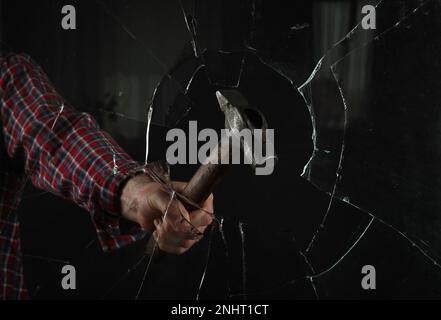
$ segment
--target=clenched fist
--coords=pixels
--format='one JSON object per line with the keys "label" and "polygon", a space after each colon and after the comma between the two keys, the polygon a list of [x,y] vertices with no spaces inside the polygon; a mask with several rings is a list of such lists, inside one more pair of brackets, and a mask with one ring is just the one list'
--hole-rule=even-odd
{"label": "clenched fist", "polygon": [[[138,175],[127,182],[122,191],[121,196],[121,207],[123,217],[138,224],[146,231],[153,231],[153,235],[160,249],[166,252],[174,254],[182,254],[189,250],[194,244],[200,240],[205,230],[213,221],[211,213],[213,212],[213,196],[211,195],[203,205],[203,210],[195,210],[189,213],[181,202],[175,199],[171,201],[171,194],[160,184],[143,175]],[[172,184],[175,191],[182,193],[187,184],[180,182],[173,182]]]}

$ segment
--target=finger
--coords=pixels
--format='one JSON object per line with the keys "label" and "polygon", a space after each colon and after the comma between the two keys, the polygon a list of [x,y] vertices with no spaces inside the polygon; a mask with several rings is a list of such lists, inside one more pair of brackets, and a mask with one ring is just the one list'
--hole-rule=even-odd
{"label": "finger", "polygon": [[181,241],[190,240],[199,240],[202,236],[202,234],[195,234],[193,231],[192,233],[190,228],[185,231],[176,231],[174,228],[170,227],[168,222],[167,221],[163,222],[160,220],[155,220],[154,224],[159,233],[171,241],[174,245],[178,245]]}
{"label": "finger", "polygon": [[204,203],[202,207],[202,209],[210,213],[213,213],[214,211],[214,196],[215,195],[211,194],[210,195]]}
{"label": "finger", "polygon": [[158,231],[153,232],[153,236],[157,245],[162,251],[172,254],[183,254],[185,249],[180,247],[174,246],[170,244],[160,236]]}
{"label": "finger", "polygon": [[154,233],[156,242],[161,245],[176,246],[180,243],[181,239],[177,237],[172,236],[170,233],[165,232],[161,225],[159,221],[155,220],[154,222],[156,229]]}
{"label": "finger", "polygon": [[180,254],[191,248],[194,244],[201,239],[193,240],[195,239],[185,239],[171,235],[170,233],[166,233],[161,227],[154,232],[155,239],[162,250],[167,252]]}
{"label": "finger", "polygon": [[168,239],[161,239],[160,237],[158,245],[159,245],[162,247],[160,248],[165,247],[169,248],[169,250],[173,250],[174,249],[177,251],[179,251],[179,249],[183,249],[187,250],[194,246],[198,241],[194,240],[189,240],[181,241],[181,242],[177,244],[171,241],[168,241]]}
{"label": "finger", "polygon": [[184,192],[185,189],[188,183],[179,181],[172,181],[172,188],[176,191],[180,193]]}
{"label": "finger", "polygon": [[[205,228],[213,222],[213,218],[212,214],[214,210],[213,209],[213,201],[214,197],[212,193],[205,202],[202,209],[196,210],[192,212],[191,213],[190,218],[191,216],[191,223],[196,227],[203,233],[205,230]],[[199,227],[206,227],[201,229]]]}
{"label": "finger", "polygon": [[194,210],[190,215],[190,221],[193,226],[197,228],[201,227],[205,227],[211,224],[213,220],[212,216],[206,212],[202,210]]}
{"label": "finger", "polygon": [[[185,208],[179,201],[174,201],[170,206],[166,215],[165,214],[162,221],[167,222],[167,227],[177,232],[191,232],[192,228],[190,222],[189,224],[190,219],[188,211]],[[166,229],[170,232],[171,230]]]}
{"label": "finger", "polygon": [[152,234],[152,236],[157,244],[159,241],[158,231],[156,229]]}

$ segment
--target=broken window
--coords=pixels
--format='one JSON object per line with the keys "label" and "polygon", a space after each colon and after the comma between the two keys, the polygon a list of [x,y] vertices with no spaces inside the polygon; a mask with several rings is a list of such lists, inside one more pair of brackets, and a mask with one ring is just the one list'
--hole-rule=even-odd
{"label": "broken window", "polygon": [[[78,215],[79,209],[40,191],[28,190],[21,209],[26,278],[33,297],[66,296],[139,299],[155,298],[230,299],[274,298],[372,298],[439,297],[441,240],[439,230],[441,173],[439,168],[439,85],[441,43],[438,35],[441,7],[438,1],[298,1],[291,3],[259,0],[241,1],[127,1],[83,1],[78,3],[78,31],[66,34],[59,26],[59,2],[53,1],[44,9],[18,11],[19,4],[2,0],[1,40],[14,49],[28,52],[41,63],[63,95],[79,109],[93,114],[136,160],[151,162],[165,158],[165,132],[172,127],[186,128],[189,120],[197,120],[200,127],[221,129],[225,124],[214,93],[220,89],[238,89],[252,106],[263,113],[270,127],[275,129],[275,146],[279,161],[272,176],[255,176],[246,166],[235,166],[216,190],[215,210],[216,220],[203,241],[183,257],[146,255],[146,240],[109,255],[101,254],[86,215]],[[74,264],[84,276],[81,289],[74,293],[60,292],[58,280],[60,267],[68,262]],[[375,266],[378,277],[376,290],[364,290],[362,286],[362,268],[367,265]],[[365,30],[361,23],[365,4],[376,7],[376,28]],[[189,180],[196,166],[174,166],[169,169],[172,179]],[[32,206],[39,206],[46,216],[39,222],[30,213]],[[33,24],[45,19],[45,23],[29,32]],[[26,31],[19,28],[16,21],[26,21]],[[49,243],[54,236],[60,238],[60,244]],[[57,215],[64,210],[63,220]]]}

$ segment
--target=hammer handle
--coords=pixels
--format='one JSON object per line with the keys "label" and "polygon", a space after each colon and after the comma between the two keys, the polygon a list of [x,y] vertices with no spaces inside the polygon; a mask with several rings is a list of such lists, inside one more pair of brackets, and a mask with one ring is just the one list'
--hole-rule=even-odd
{"label": "hammer handle", "polygon": [[184,190],[183,195],[195,203],[202,206],[205,201],[213,191],[215,187],[222,179],[228,169],[228,165],[222,164],[214,164],[208,163],[200,166],[191,179]]}
{"label": "hammer handle", "polygon": [[225,175],[229,166],[225,160],[229,159],[228,145],[224,145],[220,142],[215,150],[213,150],[206,162],[200,166],[191,179],[184,190],[183,195],[195,203],[201,206],[213,191],[215,187]]}

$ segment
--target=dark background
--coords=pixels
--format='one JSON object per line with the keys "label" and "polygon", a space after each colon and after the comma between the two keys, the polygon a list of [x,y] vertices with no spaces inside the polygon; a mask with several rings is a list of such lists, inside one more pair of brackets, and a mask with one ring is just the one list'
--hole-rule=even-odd
{"label": "dark background", "polygon": [[[246,166],[236,166],[215,192],[215,207],[217,216],[225,218],[226,246],[217,227],[189,253],[181,257],[168,256],[153,262],[140,298],[196,298],[204,269],[209,262],[199,298],[243,299],[247,298],[316,299],[440,298],[440,271],[434,263],[439,252],[439,226],[437,153],[430,153],[436,146],[439,101],[436,90],[439,46],[435,22],[439,16],[439,1],[430,1],[404,30],[387,30],[425,1],[392,1],[378,9],[378,31],[359,32],[352,40],[334,47],[360,20],[362,5],[376,3],[367,1],[183,1],[187,19],[197,32],[192,34],[187,28],[179,1],[23,1],[1,0],[0,34],[3,45],[17,52],[26,52],[42,65],[60,93],[81,111],[90,112],[137,161],[144,162],[147,111],[156,87],[161,82],[164,88],[153,102],[156,109],[167,110],[181,93],[167,85],[166,72],[183,84],[179,70],[204,63],[206,67],[194,77],[186,101],[193,109],[175,125],[185,129],[189,120],[197,119],[199,127],[221,128],[224,124],[215,99],[215,90],[233,86],[241,72],[239,88],[254,107],[262,110],[276,135],[276,153],[280,159],[272,176],[255,176]],[[33,299],[123,298],[134,299],[148,260],[137,263],[144,254],[145,241],[110,254],[100,252],[88,214],[72,204],[29,187],[20,207],[26,282]],[[307,106],[297,88],[307,80],[319,60],[327,52],[331,57],[311,85],[319,151],[309,169],[309,182],[300,176],[313,151],[312,122]],[[152,128],[150,161],[165,159],[167,123],[155,117]],[[78,290],[66,292],[61,289],[61,268],[68,261],[77,268]],[[77,11],[77,30],[62,30],[60,9],[66,4],[73,4]],[[364,291],[361,286],[363,265],[374,265],[377,271],[377,290]],[[186,181],[195,169],[194,165],[171,168],[173,179]],[[327,211],[328,217],[311,251],[305,250]],[[383,32],[386,36],[354,53],[350,50],[370,41]],[[329,269],[337,262],[334,268],[314,280],[316,294],[307,277]],[[340,93],[344,94],[350,106],[345,123]],[[424,78],[427,72],[416,73],[423,60],[434,71]],[[334,68],[342,93],[328,68],[340,59],[344,59]],[[345,161],[342,171],[337,167],[344,141]],[[336,171],[343,177],[334,191]],[[378,217],[364,234],[372,216]],[[245,237],[241,239],[239,226],[242,222]],[[328,197],[333,191],[342,201]],[[419,109],[405,106],[411,100]]]}

